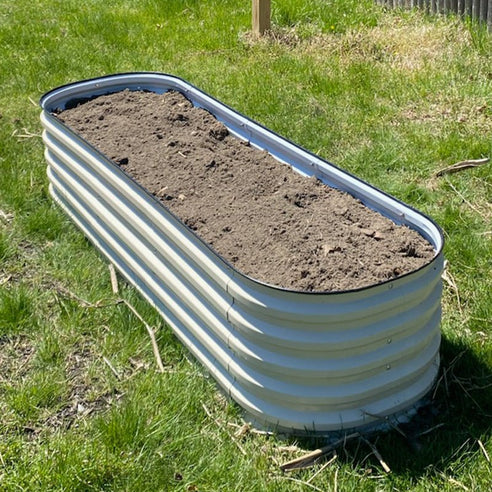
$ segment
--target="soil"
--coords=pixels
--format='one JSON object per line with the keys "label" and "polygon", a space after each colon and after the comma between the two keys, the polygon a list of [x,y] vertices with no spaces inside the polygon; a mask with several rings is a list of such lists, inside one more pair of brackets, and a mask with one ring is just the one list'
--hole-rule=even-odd
{"label": "soil", "polygon": [[98,97],[57,114],[61,120],[117,164],[158,199],[219,254],[241,272],[258,280],[288,289],[315,292],[348,290],[373,285],[415,270],[429,262],[435,253],[431,244],[415,231],[395,223],[368,208],[348,194],[329,187],[314,178],[305,178],[268,154],[235,137],[206,110],[194,107],[182,94],[171,91],[161,95],[155,93],[124,91]]}

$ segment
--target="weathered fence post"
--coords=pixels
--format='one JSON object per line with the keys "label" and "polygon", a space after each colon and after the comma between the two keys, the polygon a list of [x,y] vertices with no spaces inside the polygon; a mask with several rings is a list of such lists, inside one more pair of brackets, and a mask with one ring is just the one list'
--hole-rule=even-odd
{"label": "weathered fence post", "polygon": [[270,29],[271,1],[269,0],[252,0],[252,24],[253,32],[256,34],[263,35],[266,30]]}

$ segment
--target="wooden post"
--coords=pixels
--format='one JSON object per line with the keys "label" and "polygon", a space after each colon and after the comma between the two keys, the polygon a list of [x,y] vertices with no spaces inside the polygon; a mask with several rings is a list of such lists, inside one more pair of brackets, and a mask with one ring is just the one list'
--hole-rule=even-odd
{"label": "wooden post", "polygon": [[265,31],[270,29],[271,0],[252,0],[252,27],[255,34],[263,35]]}

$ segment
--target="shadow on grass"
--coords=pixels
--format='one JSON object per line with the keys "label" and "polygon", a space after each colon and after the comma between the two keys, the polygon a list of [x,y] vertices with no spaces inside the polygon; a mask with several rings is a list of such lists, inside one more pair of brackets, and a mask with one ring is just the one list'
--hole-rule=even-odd
{"label": "shadow on grass", "polygon": [[[462,344],[443,339],[441,346],[441,368],[435,387],[429,394],[429,403],[422,407],[412,421],[407,424],[401,424],[389,432],[370,435],[366,440],[356,439],[337,449],[338,458],[341,462],[367,468],[378,465],[378,460],[368,445],[367,441],[375,445],[385,463],[390,467],[392,473],[417,478],[430,467],[445,469],[461,456],[470,452],[481,452],[479,441],[486,441],[492,433],[492,370],[470,348]],[[304,439],[302,446],[311,449],[323,446],[323,443]],[[326,461],[330,458],[332,454],[327,454]]]}
{"label": "shadow on grass", "polygon": [[378,448],[382,455],[388,457],[392,471],[417,476],[424,472],[426,468],[432,465],[445,468],[466,452],[480,452],[479,441],[486,441],[492,433],[492,370],[470,348],[462,344],[443,339],[441,347],[441,370],[434,390],[431,394],[432,400],[431,404],[407,426],[402,426],[402,430],[407,434],[408,439],[394,432],[380,438]]}

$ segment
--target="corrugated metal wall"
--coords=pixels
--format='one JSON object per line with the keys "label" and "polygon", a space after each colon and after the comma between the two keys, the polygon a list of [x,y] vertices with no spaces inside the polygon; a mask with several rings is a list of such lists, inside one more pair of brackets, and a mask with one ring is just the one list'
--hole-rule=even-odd
{"label": "corrugated metal wall", "polygon": [[394,8],[398,7],[402,8],[412,8],[417,7],[425,10],[431,13],[455,13],[462,16],[467,16],[475,20],[487,23],[489,30],[492,30],[492,0],[375,0],[378,4]]}
{"label": "corrugated metal wall", "polygon": [[[42,99],[42,120],[51,195],[97,247],[163,316],[179,338],[215,378],[225,391],[262,425],[294,431],[333,431],[378,424],[384,416],[408,410],[432,387],[439,369],[441,274],[443,265],[441,233],[432,221],[410,208],[288,142],[231,110],[180,79],[155,73],[111,77],[72,85],[51,92]],[[305,171],[311,170],[356,193],[370,204],[418,229],[434,244],[436,255],[433,261],[420,270],[392,281],[356,291],[317,294],[289,291],[260,283],[241,274],[228,265],[157,201],[109,160],[68,129],[49,112],[62,107],[70,99],[124,88],[143,88],[160,92],[175,88],[228,123],[229,127],[295,163],[306,162]]]}

